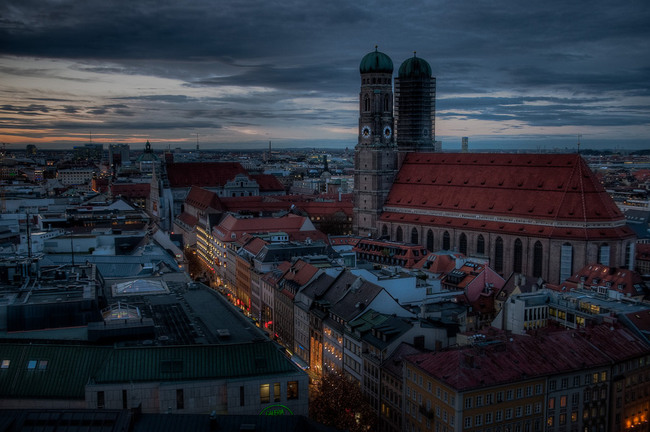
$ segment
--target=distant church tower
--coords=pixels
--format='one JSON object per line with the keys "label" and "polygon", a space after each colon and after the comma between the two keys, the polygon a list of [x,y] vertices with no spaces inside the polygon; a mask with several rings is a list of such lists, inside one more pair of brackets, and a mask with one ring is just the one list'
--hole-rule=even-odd
{"label": "distant church tower", "polygon": [[435,113],[436,79],[432,75],[432,70],[428,62],[417,57],[414,52],[414,56],[404,61],[399,68],[398,76],[395,80],[395,106],[396,140],[400,155],[398,165],[400,167],[407,152],[435,152]]}
{"label": "distant church tower", "polygon": [[360,64],[361,85],[359,107],[358,143],[355,149],[353,233],[364,236],[377,237],[377,223],[385,200],[389,192],[397,170],[397,155],[393,132],[394,128],[392,80],[393,64],[390,57],[376,50],[364,56]]}

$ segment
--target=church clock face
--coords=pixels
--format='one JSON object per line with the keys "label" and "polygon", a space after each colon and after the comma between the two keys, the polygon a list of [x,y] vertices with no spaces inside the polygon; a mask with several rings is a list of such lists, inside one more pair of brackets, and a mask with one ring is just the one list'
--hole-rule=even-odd
{"label": "church clock face", "polygon": [[361,133],[362,137],[366,138],[370,137],[371,133],[371,130],[369,126],[363,126]]}
{"label": "church clock face", "polygon": [[383,130],[383,134],[386,139],[390,139],[392,135],[392,130],[390,126],[385,126]]}

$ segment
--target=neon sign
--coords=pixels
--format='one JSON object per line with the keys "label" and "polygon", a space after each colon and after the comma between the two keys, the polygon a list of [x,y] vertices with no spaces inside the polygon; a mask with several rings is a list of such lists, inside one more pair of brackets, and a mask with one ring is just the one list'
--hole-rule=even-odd
{"label": "neon sign", "polygon": [[283,405],[277,404],[276,405],[272,405],[267,407],[261,411],[259,415],[277,416],[282,415],[293,415],[293,412],[287,407]]}

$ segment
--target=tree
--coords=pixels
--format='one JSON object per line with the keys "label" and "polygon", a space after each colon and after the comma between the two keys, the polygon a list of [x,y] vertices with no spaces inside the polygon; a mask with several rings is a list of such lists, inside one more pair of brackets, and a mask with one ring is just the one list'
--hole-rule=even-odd
{"label": "tree", "polygon": [[327,426],[352,432],[362,432],[373,431],[377,429],[377,414],[366,401],[358,384],[352,380],[338,373],[325,373],[315,389],[313,398],[310,402],[310,418]]}

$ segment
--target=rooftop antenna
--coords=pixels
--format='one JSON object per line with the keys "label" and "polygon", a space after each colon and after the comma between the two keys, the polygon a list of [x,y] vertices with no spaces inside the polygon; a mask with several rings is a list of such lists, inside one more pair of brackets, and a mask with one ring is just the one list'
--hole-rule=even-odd
{"label": "rooftop antenna", "polygon": [[199,151],[199,135],[200,134],[196,133],[196,140],[197,138],[196,146],[196,150]]}
{"label": "rooftop antenna", "polygon": [[580,134],[578,134],[577,139],[578,137],[577,146],[577,153],[580,154],[580,140],[582,135]]}

